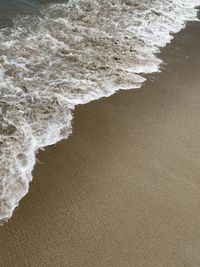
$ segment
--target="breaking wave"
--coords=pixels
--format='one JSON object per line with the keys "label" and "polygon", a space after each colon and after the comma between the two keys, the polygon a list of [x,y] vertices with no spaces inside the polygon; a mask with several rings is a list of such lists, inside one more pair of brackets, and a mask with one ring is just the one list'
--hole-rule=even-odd
{"label": "breaking wave", "polygon": [[159,47],[165,46],[173,37],[169,34],[177,32],[184,27],[187,20],[197,20],[197,11],[194,7],[200,4],[200,0],[80,0],[72,0],[62,4],[52,4],[42,9],[40,15],[22,17],[15,19],[13,27],[5,28],[0,30],[0,148],[0,221],[10,218],[14,209],[18,205],[19,201],[28,191],[29,183],[32,178],[31,173],[35,163],[35,155],[38,150],[68,137],[71,132],[72,111],[76,105],[86,103],[99,98],[109,96],[120,89],[130,89],[139,88],[145,80],[141,75],[147,73],[158,71],[161,60],[154,55],[159,52]]}

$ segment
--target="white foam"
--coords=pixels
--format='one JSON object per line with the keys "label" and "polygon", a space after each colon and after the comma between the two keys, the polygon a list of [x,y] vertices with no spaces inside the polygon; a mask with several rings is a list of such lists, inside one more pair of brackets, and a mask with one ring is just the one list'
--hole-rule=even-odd
{"label": "white foam", "polygon": [[128,89],[139,88],[145,79],[139,74],[159,71],[161,60],[156,57],[155,53],[159,52],[159,47],[165,46],[172,38],[171,34],[180,31],[185,25],[186,20],[197,20],[197,11],[194,7],[200,4],[200,0],[145,0],[141,1],[137,0],[72,0],[65,4],[56,4],[50,5],[41,11],[41,16],[29,16],[16,19],[12,28],[8,28],[0,30],[0,118],[1,122],[0,131],[0,220],[9,219],[21,199],[28,191],[28,187],[32,177],[31,173],[35,164],[35,154],[37,150],[55,143],[64,138],[68,137],[71,132],[72,111],[75,105],[83,104],[102,97],[109,96],[120,89]]}

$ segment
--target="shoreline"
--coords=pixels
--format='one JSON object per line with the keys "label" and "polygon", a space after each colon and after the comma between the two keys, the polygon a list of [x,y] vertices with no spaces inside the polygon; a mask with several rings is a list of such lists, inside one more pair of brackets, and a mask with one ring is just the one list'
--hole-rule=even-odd
{"label": "shoreline", "polygon": [[118,92],[112,96],[77,107],[74,112],[73,133],[69,138],[38,154],[39,163],[33,173],[34,178],[30,186],[29,194],[23,198],[11,219],[0,230],[1,257],[4,266],[39,266],[128,266],[177,266],[200,266],[199,210],[200,202],[199,163],[200,157],[199,152],[200,112],[198,99],[200,99],[199,79],[200,59],[199,53],[200,37],[200,24],[196,22],[189,22],[187,28],[177,34],[174,40],[162,50],[160,57],[166,65],[162,72],[149,75],[144,85],[139,89]]}
{"label": "shoreline", "polygon": [[[3,116],[2,120],[3,128],[1,153],[7,157],[1,157],[1,177],[0,182],[1,194],[0,221],[10,218],[14,209],[18,206],[19,201],[29,191],[29,183],[32,179],[32,171],[35,164],[35,154],[38,149],[54,144],[71,134],[71,110],[75,105],[84,104],[104,96],[109,96],[120,89],[131,89],[140,87],[144,79],[138,72],[149,73],[156,70],[161,60],[154,55],[159,51],[159,47],[164,47],[173,37],[169,34],[180,31],[185,25],[186,21],[196,20],[198,11],[195,7],[200,0],[194,0],[187,4],[184,0],[177,3],[167,0],[165,5],[156,1],[137,4],[117,1],[115,5],[106,1],[101,4],[96,1],[92,2],[89,8],[87,1],[76,5],[73,1],[62,5],[51,5],[41,13],[43,17],[31,16],[23,17],[16,23],[14,31],[5,30],[0,31],[2,42],[1,49],[3,50],[1,75],[2,79],[2,86],[8,89],[3,90],[2,99]],[[51,16],[56,8],[55,17]],[[57,33],[53,30],[57,28]],[[112,38],[109,37],[112,32]]]}

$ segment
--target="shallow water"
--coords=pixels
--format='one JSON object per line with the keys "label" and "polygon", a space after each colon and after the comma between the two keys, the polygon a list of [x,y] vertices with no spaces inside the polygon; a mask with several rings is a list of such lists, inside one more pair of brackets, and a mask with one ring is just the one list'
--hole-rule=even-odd
{"label": "shallow water", "polygon": [[161,60],[154,55],[172,39],[171,33],[178,32],[184,27],[187,20],[197,20],[197,11],[194,7],[200,4],[200,0],[142,0],[117,0],[113,1],[97,0],[70,0],[60,4],[50,4],[43,1],[17,1],[7,2],[4,7],[6,16],[4,24],[9,23],[14,18],[12,27],[3,28],[0,32],[0,159],[0,220],[10,218],[14,209],[18,204],[20,199],[28,192],[29,184],[32,178],[31,173],[35,163],[35,154],[37,150],[68,137],[71,132],[72,111],[76,105],[83,104],[102,97],[107,97],[121,89],[125,90],[139,88],[145,80],[142,74],[159,71]]}
{"label": "shallow water", "polygon": [[40,12],[40,8],[41,8],[45,5],[55,2],[67,2],[67,0],[65,1],[41,0],[1,0],[0,3],[0,28],[13,25],[13,21],[12,21],[16,16],[25,15],[37,14]]}

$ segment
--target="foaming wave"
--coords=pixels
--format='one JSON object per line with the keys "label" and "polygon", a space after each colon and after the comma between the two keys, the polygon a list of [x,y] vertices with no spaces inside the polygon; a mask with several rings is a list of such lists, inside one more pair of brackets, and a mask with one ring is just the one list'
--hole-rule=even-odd
{"label": "foaming wave", "polygon": [[0,123],[0,221],[10,218],[14,209],[18,205],[19,201],[28,191],[28,187],[32,177],[31,173],[35,163],[35,154],[37,150],[55,143],[64,138],[68,137],[71,132],[72,111],[76,105],[86,103],[99,98],[109,96],[120,89],[130,89],[139,88],[145,80],[141,74],[159,71],[160,60],[154,54],[159,52],[159,47],[165,46],[172,38],[170,33],[177,32],[185,26],[185,21],[197,19],[197,11],[194,7],[200,4],[200,0],[142,0],[105,0],[72,0],[62,4],[52,4],[42,10],[40,16],[29,16],[15,19],[13,28],[8,28],[0,30]]}

